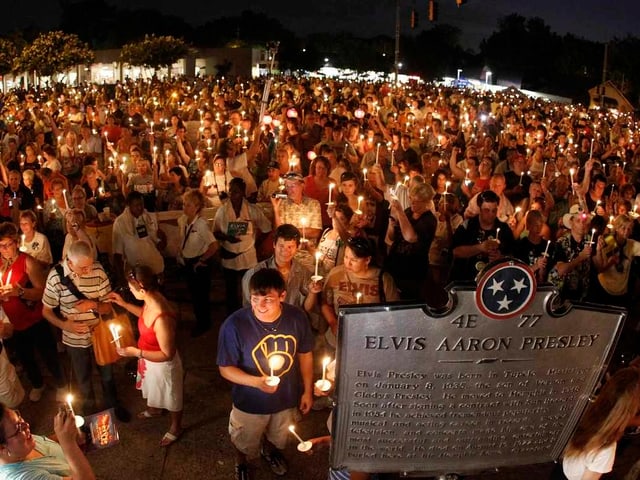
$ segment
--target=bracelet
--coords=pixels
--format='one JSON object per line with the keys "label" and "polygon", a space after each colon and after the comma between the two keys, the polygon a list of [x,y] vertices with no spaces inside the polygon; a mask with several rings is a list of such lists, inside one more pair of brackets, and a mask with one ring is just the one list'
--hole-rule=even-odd
{"label": "bracelet", "polygon": [[141,349],[139,349],[139,357],[140,359],[144,359],[143,352],[143,350]]}

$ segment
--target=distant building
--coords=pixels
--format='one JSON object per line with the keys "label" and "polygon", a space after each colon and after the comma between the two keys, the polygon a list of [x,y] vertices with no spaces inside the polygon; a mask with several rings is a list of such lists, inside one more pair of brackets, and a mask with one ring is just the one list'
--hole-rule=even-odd
{"label": "distant building", "polygon": [[601,84],[592,88],[588,91],[590,99],[590,103],[589,108],[595,108],[600,107],[609,108],[613,108],[625,113],[632,112],[635,110],[631,102],[627,99],[623,93],[612,81],[609,80]]}
{"label": "distant building", "polygon": [[[182,76],[193,77],[197,75],[219,75],[237,77],[252,78],[267,74],[270,62],[268,49],[261,47],[250,47],[237,45],[221,48],[208,48],[194,49],[195,54],[181,59],[171,66],[171,77]],[[68,84],[75,84],[79,82],[105,83],[110,84],[129,78],[150,78],[156,73],[159,77],[167,76],[167,68],[161,68],[155,73],[153,69],[136,66],[131,66],[120,62],[120,49],[95,50],[95,63],[87,67],[78,66],[60,77],[62,82]],[[18,82],[32,83],[32,79],[25,75],[7,75],[5,79],[6,87],[11,88]],[[273,67],[277,69],[277,61]]]}

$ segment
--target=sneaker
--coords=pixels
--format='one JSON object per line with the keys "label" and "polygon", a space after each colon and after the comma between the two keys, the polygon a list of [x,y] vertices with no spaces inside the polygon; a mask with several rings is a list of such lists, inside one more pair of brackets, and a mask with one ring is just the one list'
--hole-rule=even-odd
{"label": "sneaker", "polygon": [[249,468],[247,464],[245,463],[241,463],[243,464],[236,464],[235,467],[235,480],[250,480],[249,472]]}
{"label": "sneaker", "polygon": [[44,392],[45,386],[43,385],[44,386],[38,388],[34,388],[30,391],[29,396],[30,401],[35,402],[37,402],[41,400],[43,392]]}
{"label": "sneaker", "polygon": [[261,455],[269,465],[273,473],[278,476],[284,476],[288,470],[288,466],[286,461],[282,454],[277,450],[273,449],[269,454],[261,450]]}
{"label": "sneaker", "polygon": [[67,395],[70,393],[68,389],[64,387],[62,387],[56,389],[56,402],[61,403],[66,402]]}

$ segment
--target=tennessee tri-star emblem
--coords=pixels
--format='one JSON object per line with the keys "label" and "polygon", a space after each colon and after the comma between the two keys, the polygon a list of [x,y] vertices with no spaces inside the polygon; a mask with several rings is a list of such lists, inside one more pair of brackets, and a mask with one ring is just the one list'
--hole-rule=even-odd
{"label": "tennessee tri-star emblem", "polygon": [[509,319],[519,314],[527,308],[535,296],[536,288],[535,275],[528,265],[517,261],[510,261],[491,266],[482,274],[475,293],[476,303],[479,310],[486,316],[493,319]]}

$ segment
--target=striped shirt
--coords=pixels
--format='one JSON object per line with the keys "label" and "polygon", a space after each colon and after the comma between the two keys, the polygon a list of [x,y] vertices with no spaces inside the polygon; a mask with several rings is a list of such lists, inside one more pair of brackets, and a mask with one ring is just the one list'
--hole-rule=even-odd
{"label": "striped shirt", "polygon": [[[76,321],[82,321],[91,326],[97,324],[98,320],[95,314],[91,312],[81,313],[74,307],[79,300],[69,289],[62,284],[60,276],[54,267],[49,273],[42,299],[44,305],[53,309],[59,306],[62,318],[72,318]],[[111,291],[109,280],[102,266],[95,261],[89,273],[79,276],[72,272],[64,259],[61,263],[64,276],[68,277],[85,296],[90,299],[97,299],[106,295]],[[81,348],[89,348],[92,344],[91,333],[81,334],[73,333],[63,330],[62,341],[67,346]]]}

